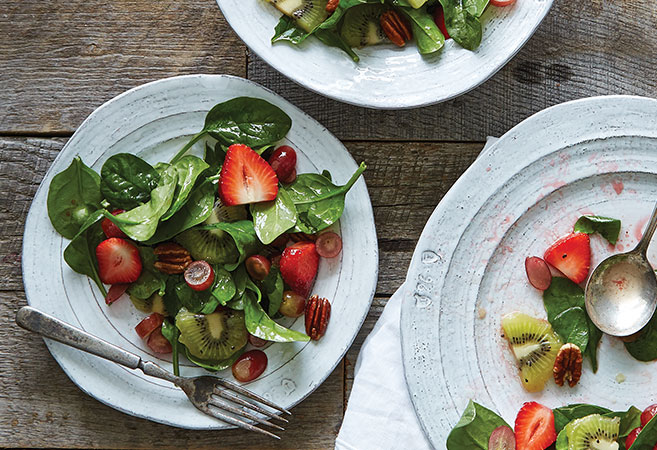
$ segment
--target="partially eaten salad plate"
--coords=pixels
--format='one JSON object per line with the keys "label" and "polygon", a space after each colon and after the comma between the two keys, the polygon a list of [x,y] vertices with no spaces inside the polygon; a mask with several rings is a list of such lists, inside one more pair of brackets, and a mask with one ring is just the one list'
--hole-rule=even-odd
{"label": "partially eaten salad plate", "polygon": [[[52,165],[34,199],[26,224],[23,258],[24,283],[29,304],[163,366],[176,374],[191,376],[210,373],[246,384],[249,389],[287,408],[301,401],[329,375],[351,344],[367,313],[376,286],[378,257],[372,209],[362,176],[366,165],[357,166],[344,147],[320,125],[275,94],[251,82],[234,77],[198,75],[161,80],[130,90],[97,109],[79,128]],[[47,340],[50,351],[75,384],[98,400],[129,414],[184,428],[217,429],[229,427],[196,411],[182,392],[168,384]]]}

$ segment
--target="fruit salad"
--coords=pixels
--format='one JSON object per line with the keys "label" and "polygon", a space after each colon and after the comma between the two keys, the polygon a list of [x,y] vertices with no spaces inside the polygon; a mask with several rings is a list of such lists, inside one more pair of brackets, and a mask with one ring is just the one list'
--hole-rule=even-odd
{"label": "fruit salad", "polygon": [[443,48],[446,39],[452,39],[466,50],[474,50],[480,45],[482,38],[481,16],[490,3],[495,7],[512,5],[516,0],[266,0],[284,14],[275,28],[271,43],[284,42],[297,46],[313,35],[326,45],[342,49],[357,63],[360,59],[353,49],[373,45],[390,43],[402,48],[413,39],[420,54],[429,55],[438,52]]}
{"label": "fruit salad", "polygon": [[[282,110],[264,100],[242,97],[216,105],[208,114],[203,128],[169,161],[152,165],[133,154],[121,153],[109,157],[98,174],[76,157],[68,168],[53,177],[48,194],[48,213],[54,229],[70,241],[62,256],[71,269],[94,280],[109,306],[121,298],[127,297],[145,317],[135,327],[135,331],[155,354],[172,354],[174,372],[178,375],[180,354],[201,367],[214,371],[231,367],[235,379],[244,382],[258,378],[267,367],[267,356],[260,348],[268,343],[318,340],[325,334],[330,316],[330,302],[311,293],[321,259],[337,257],[342,249],[342,240],[335,230],[345,206],[345,196],[366,168],[362,164],[344,186],[333,184],[330,172],[297,174],[297,151],[288,145],[277,145],[288,133],[292,121]],[[305,315],[305,333],[286,328],[276,321],[283,317],[295,318]],[[204,157],[187,154],[193,144],[205,137]]]}
{"label": "fruit salad", "polygon": [[625,411],[613,411],[599,406],[587,404],[577,404],[551,409],[536,402],[527,402],[519,409],[513,429],[496,413],[470,400],[460,420],[448,436],[446,444],[448,450],[478,449],[499,450],[544,450],[550,448],[557,450],[657,450],[657,420],[653,419],[657,411],[657,405],[650,405],[642,411],[633,406]]}

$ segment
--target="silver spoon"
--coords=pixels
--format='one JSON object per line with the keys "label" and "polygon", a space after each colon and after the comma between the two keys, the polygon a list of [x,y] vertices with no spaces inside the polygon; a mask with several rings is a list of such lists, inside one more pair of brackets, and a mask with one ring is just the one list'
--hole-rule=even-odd
{"label": "silver spoon", "polygon": [[604,333],[614,336],[629,336],[641,330],[651,319],[657,307],[657,277],[654,270],[648,261],[646,253],[652,237],[657,227],[657,204],[640,241],[632,251],[611,256],[600,263],[595,269],[588,280],[585,291],[585,302],[587,313],[595,325]]}

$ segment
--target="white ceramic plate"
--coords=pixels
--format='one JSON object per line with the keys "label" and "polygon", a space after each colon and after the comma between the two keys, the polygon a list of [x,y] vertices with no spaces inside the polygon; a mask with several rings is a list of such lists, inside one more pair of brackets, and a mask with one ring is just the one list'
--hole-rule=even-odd
{"label": "white ceramic plate", "polygon": [[[496,411],[512,424],[523,401],[536,400],[552,408],[581,401],[621,410],[634,403],[640,408],[656,401],[657,363],[640,363],[629,356],[619,339],[604,337],[598,351],[599,371],[593,374],[587,361],[581,382],[574,388],[560,388],[550,381],[542,393],[529,394],[522,388],[511,352],[500,334],[500,316],[517,310],[539,317],[546,317],[540,292],[528,285],[524,268],[525,256],[540,255],[559,237],[570,232],[579,215],[592,213],[622,219],[621,239],[614,249],[598,235],[592,237],[593,266],[612,253],[630,249],[636,244],[657,197],[657,101],[645,98],[615,96],[586,99],[558,105],[537,114],[516,126],[479,157],[445,196],[432,215],[421,236],[411,264],[401,318],[403,358],[409,390],[420,421],[435,448],[444,449],[447,436],[470,399]],[[653,245],[649,252],[650,261],[657,262],[657,245]],[[627,378],[622,384],[615,380],[620,372]]]}
{"label": "white ceramic plate", "polygon": [[282,15],[266,0],[217,0],[227,21],[248,47],[275,69],[297,83],[317,93],[349,104],[380,109],[412,108],[442,102],[467,92],[485,81],[505,65],[520,49],[531,36],[551,7],[553,0],[520,0],[513,7],[498,8],[489,6],[482,17],[484,25],[483,39],[479,48],[473,52],[465,50],[449,39],[440,54],[422,58],[414,44],[399,49],[393,45],[382,45],[356,50],[360,57],[360,63],[355,63],[341,50],[324,45],[314,38],[309,39],[300,46],[294,46],[283,43],[271,44],[274,28]]}
{"label": "white ceramic plate", "polygon": [[[67,167],[75,156],[80,155],[85,163],[98,171],[107,157],[120,152],[136,153],[152,163],[169,160],[191,135],[201,129],[207,112],[215,104],[240,96],[258,97],[277,105],[292,118],[292,127],[285,142],[298,150],[298,168],[300,172],[319,172],[328,168],[337,183],[345,183],[358,167],[343,145],[320,124],[274,93],[252,82],[231,76],[195,75],[161,80],[132,89],[101,106],[87,118],[54,161],[35,196],[26,223],[23,252],[23,279],[29,304],[171,370],[171,364],[151,352],[132,329],[143,317],[125,297],[108,308],[92,281],[68,268],[61,255],[68,242],[57,234],[50,224],[46,209],[47,191],[53,176]],[[270,345],[266,350],[269,362],[265,373],[255,381],[248,384],[248,388],[286,408],[292,407],[316,389],[332,371],[350,346],[368,311],[377,281],[378,254],[372,209],[365,183],[361,178],[347,195],[346,206],[340,225],[344,248],[339,259],[321,261],[314,292],[332,301],[332,317],[326,334],[319,342]],[[126,413],[178,427],[200,429],[222,429],[228,426],[197,411],[182,392],[168,383],[122,367],[46,339],[50,351],[66,373],[82,390],[104,403]],[[185,361],[180,374],[190,376],[209,373]],[[292,324],[293,329],[303,330],[303,317]],[[228,370],[217,375],[233,379]],[[201,142],[193,148],[199,154],[203,148]]]}

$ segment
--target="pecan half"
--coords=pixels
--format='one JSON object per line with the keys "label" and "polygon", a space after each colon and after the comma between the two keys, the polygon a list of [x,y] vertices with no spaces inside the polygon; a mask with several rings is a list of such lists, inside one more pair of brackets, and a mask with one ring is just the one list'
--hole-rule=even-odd
{"label": "pecan half", "polygon": [[157,261],[154,263],[154,267],[161,272],[168,274],[178,274],[183,273],[187,266],[192,263],[192,259],[188,250],[176,243],[168,242],[159,245],[154,249],[154,253],[157,257]]}
{"label": "pecan half", "polygon": [[582,372],[583,357],[580,349],[576,344],[568,343],[561,347],[557,355],[553,369],[553,373],[556,384],[563,387],[564,381],[568,381],[569,387],[574,387],[581,378]]}
{"label": "pecan half", "polygon": [[336,10],[340,2],[340,0],[328,0],[328,2],[325,9],[326,9],[327,12],[332,13]]}
{"label": "pecan half", "polygon": [[307,302],[305,312],[305,322],[306,334],[313,340],[319,340],[325,333],[330,316],[331,306],[329,302],[326,298],[321,298],[317,295],[313,295]]}
{"label": "pecan half", "polygon": [[410,23],[395,10],[390,10],[383,13],[380,18],[380,24],[383,31],[390,40],[396,45],[400,47],[404,46],[406,42],[412,39],[412,32]]}

